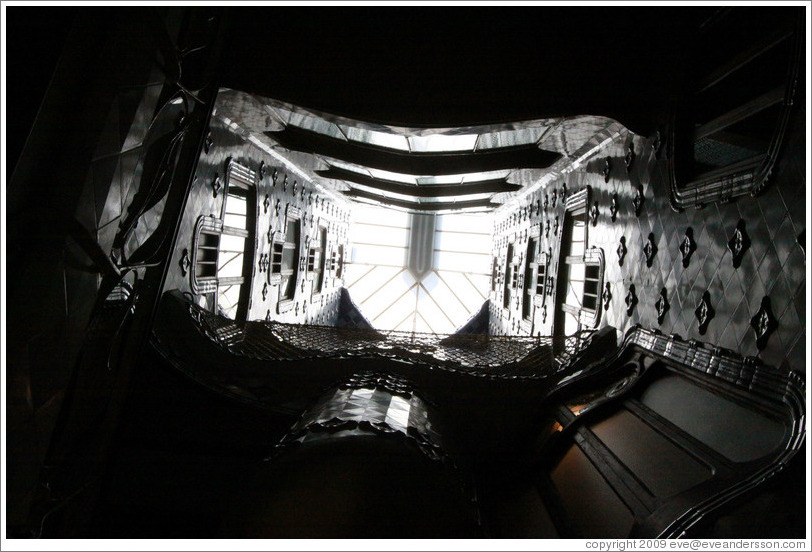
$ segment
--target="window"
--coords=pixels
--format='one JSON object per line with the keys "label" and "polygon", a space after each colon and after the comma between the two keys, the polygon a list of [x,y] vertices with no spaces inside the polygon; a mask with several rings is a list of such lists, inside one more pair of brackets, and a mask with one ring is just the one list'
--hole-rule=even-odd
{"label": "window", "polygon": [[246,262],[246,248],[249,244],[248,190],[239,186],[233,180],[229,185],[225,200],[222,235],[220,235],[217,253],[217,307],[220,314],[235,320],[244,294],[243,285],[246,281],[246,275],[250,275],[251,265]]}
{"label": "window", "polygon": [[[300,242],[300,219],[288,217],[286,224],[285,240],[278,249],[282,251],[279,266],[279,274],[281,275],[280,286],[280,301],[292,300],[295,294],[295,290],[298,273],[298,266]],[[276,253],[277,249],[276,246],[274,252]]]}
{"label": "window", "polygon": [[510,308],[511,295],[514,288],[515,271],[513,263],[514,259],[514,251],[513,244],[509,244],[508,246],[506,258],[503,299],[503,306],[506,310]]}
{"label": "window", "polygon": [[284,248],[284,242],[275,242],[272,249],[271,274],[281,274],[282,268],[282,259]]}
{"label": "window", "polygon": [[[665,149],[674,160],[672,165],[674,172],[670,180],[671,204],[674,209],[696,207],[745,195],[757,195],[767,184],[781,150],[794,97],[798,97],[797,79],[803,72],[804,33],[798,31],[804,27],[798,12],[787,10],[768,23],[764,20],[747,22],[734,16],[720,20],[714,33],[698,33],[694,57],[686,67],[693,67],[697,78],[696,86],[683,99],[677,110],[678,115],[672,137],[658,136],[654,143],[654,150]],[[731,31],[749,37],[751,45],[757,45],[725,60],[718,53],[727,51]]]}
{"label": "window", "polygon": [[548,262],[546,253],[541,253],[537,265],[536,291],[534,292],[538,295],[544,297],[545,295],[545,290],[547,266],[547,262]]}
{"label": "window", "polygon": [[378,207],[359,206],[353,209],[353,222],[349,225],[351,249],[347,251],[341,277],[360,311],[376,329],[439,333],[452,333],[479,311],[488,295],[491,255],[490,216],[456,215],[437,215],[432,240],[427,230],[421,233],[423,253],[431,251],[430,263],[410,263],[408,254],[412,234],[418,226],[410,214]]}
{"label": "window", "polygon": [[536,288],[535,284],[538,271],[538,264],[536,261],[536,254],[538,247],[538,238],[530,238],[528,241],[524,280],[524,287],[522,303],[522,318],[528,321],[532,319],[532,313],[533,299],[536,293]]}
{"label": "window", "polygon": [[228,160],[227,179],[219,218],[209,216],[199,217],[195,232],[195,242],[192,279],[192,291],[196,294],[205,296],[206,307],[230,319],[241,320],[247,318],[254,250],[253,236],[255,232],[256,190],[254,186],[255,172]]}
{"label": "window", "polygon": [[337,267],[334,267],[335,273],[335,277],[339,280],[343,278],[344,256],[344,246],[339,244],[338,249],[338,262]]}
{"label": "window", "polygon": [[315,246],[310,248],[308,254],[308,274],[312,275],[313,283],[313,294],[321,293],[324,279],[326,240],[327,229],[320,226],[318,233],[318,240]]}
{"label": "window", "polygon": [[594,327],[597,323],[599,314],[600,292],[603,270],[603,255],[601,250],[595,248],[587,249],[587,224],[586,207],[588,203],[589,188],[568,198],[561,238],[559,272],[559,286],[556,297],[555,335],[571,335],[582,329]]}
{"label": "window", "polygon": [[216,278],[217,270],[216,270],[220,236],[220,232],[213,232],[207,229],[201,229],[198,235],[197,246],[197,252],[195,264],[195,272],[198,280],[212,279]]}

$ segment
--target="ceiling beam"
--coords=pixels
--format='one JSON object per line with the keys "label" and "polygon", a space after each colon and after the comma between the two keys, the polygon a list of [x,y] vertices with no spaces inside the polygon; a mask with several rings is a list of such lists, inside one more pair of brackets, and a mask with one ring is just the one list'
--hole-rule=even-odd
{"label": "ceiling beam", "polygon": [[489,198],[467,201],[431,202],[423,203],[386,197],[373,193],[357,189],[351,189],[342,193],[349,198],[361,198],[373,200],[388,205],[405,208],[410,210],[431,212],[440,210],[470,208],[477,207],[489,207],[494,208],[500,205],[491,203]]}
{"label": "ceiling beam", "polygon": [[418,197],[444,197],[483,193],[494,193],[518,191],[522,186],[518,184],[508,183],[505,178],[479,181],[469,183],[449,184],[432,184],[416,185],[375,178],[337,167],[331,167],[327,170],[318,170],[314,172],[320,177],[350,182],[383,191]]}
{"label": "ceiling beam", "polygon": [[373,146],[363,143],[342,140],[289,125],[283,131],[271,131],[264,133],[285,149],[324,156],[366,167],[404,174],[428,176],[450,175],[511,169],[534,168],[547,168],[560,158],[559,153],[539,149],[536,144],[482,150],[473,152],[406,152]]}

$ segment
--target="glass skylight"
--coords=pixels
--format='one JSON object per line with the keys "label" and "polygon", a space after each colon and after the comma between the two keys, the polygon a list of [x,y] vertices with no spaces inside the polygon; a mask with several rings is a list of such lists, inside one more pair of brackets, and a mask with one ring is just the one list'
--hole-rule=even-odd
{"label": "glass skylight", "polygon": [[416,180],[414,176],[378,169],[370,168],[369,172],[375,179],[386,180],[408,184],[416,185]]}
{"label": "glass skylight", "polygon": [[408,213],[381,207],[359,205],[354,210],[352,223],[350,227],[351,257],[347,265],[345,282],[353,300],[363,314],[376,329],[440,333],[452,333],[470,319],[480,309],[488,294],[490,279],[491,218],[489,213],[438,215],[434,238],[433,269],[420,281],[416,281],[406,266],[410,230],[410,217]]}
{"label": "glass skylight", "polygon": [[335,138],[403,152],[428,153],[470,152],[498,148],[512,147],[537,143],[554,122],[547,120],[529,121],[516,128],[507,128],[503,130],[487,131],[495,127],[469,127],[464,134],[448,133],[449,129],[438,129],[432,134],[422,134],[431,131],[401,128],[374,130],[363,122],[344,119],[340,122],[333,122],[321,116],[285,107],[276,103],[269,107],[283,123]]}
{"label": "glass skylight", "polygon": [[412,152],[469,152],[473,150],[479,136],[478,134],[451,135],[437,134],[423,136],[412,136],[408,139]]}
{"label": "glass skylight", "polygon": [[388,132],[383,132],[364,129],[347,125],[338,125],[349,140],[356,141],[376,146],[403,151],[409,151],[409,142],[405,136]]}

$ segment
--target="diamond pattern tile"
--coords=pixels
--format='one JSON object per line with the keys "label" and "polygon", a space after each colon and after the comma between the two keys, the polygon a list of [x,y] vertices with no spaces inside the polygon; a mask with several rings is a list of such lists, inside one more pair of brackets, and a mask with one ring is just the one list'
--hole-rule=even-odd
{"label": "diamond pattern tile", "polygon": [[[772,364],[786,362],[795,370],[805,370],[805,344],[803,340],[806,314],[805,295],[806,259],[796,240],[798,234],[805,229],[807,216],[803,119],[796,114],[782,156],[764,192],[757,197],[744,196],[729,202],[676,212],[671,209],[668,201],[669,177],[668,160],[652,156],[648,138],[636,136],[634,142],[639,155],[630,174],[621,169],[624,139],[611,144],[587,165],[589,170],[571,173],[565,178],[569,190],[574,193],[590,185],[601,214],[598,226],[589,229],[589,244],[603,249],[606,259],[604,281],[611,283],[613,296],[608,311],[602,312],[600,324],[617,327],[620,335],[635,324],[719,345],[746,355],[755,355]],[[757,349],[750,319],[758,310],[765,294],[770,296],[779,325],[762,352]],[[740,218],[744,220],[751,243],[738,268],[734,268],[727,244]],[[716,313],[705,335],[700,335],[694,311],[707,289]],[[697,247],[687,268],[683,268],[679,245],[688,227],[692,227]],[[657,324],[655,302],[663,285],[667,290],[671,309],[661,324]],[[653,231],[658,249],[651,267],[646,267],[642,248],[649,233]],[[628,317],[623,300],[630,283],[635,283],[640,303]],[[628,250],[622,268],[617,263],[616,247],[620,236],[625,236]],[[632,201],[636,185],[642,187],[644,198],[639,218],[635,216]],[[601,173],[602,161],[607,155],[613,159],[610,183],[605,183]],[[613,193],[618,194],[619,208],[616,221],[612,223],[608,210]],[[512,223],[493,235],[498,240],[516,231]],[[507,331],[516,314],[512,312],[501,321]],[[538,201],[548,189],[542,191],[531,200]],[[553,257],[557,256],[558,243],[553,243]],[[537,223],[532,215],[529,225]]]}

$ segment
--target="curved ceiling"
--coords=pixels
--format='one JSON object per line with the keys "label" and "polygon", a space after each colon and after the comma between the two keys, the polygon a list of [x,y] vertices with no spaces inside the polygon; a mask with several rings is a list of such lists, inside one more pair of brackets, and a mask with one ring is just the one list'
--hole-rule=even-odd
{"label": "curved ceiling", "polygon": [[213,112],[239,133],[293,166],[309,180],[353,201],[379,204],[411,212],[441,213],[456,211],[491,211],[530,185],[534,185],[570,164],[602,133],[619,125],[610,119],[590,116],[520,121],[503,124],[431,128],[398,127],[351,119],[235,90],[221,89]]}

